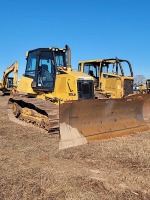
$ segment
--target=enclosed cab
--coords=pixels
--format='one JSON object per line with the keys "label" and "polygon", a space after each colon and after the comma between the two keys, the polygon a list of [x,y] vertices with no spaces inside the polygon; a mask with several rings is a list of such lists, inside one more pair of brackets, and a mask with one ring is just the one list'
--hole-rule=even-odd
{"label": "enclosed cab", "polygon": [[70,100],[87,99],[94,98],[94,79],[90,76],[81,72],[73,72],[70,64],[71,62],[70,49],[67,45],[66,48],[62,49],[54,47],[50,48],[40,48],[29,51],[26,54],[26,59],[27,61],[25,73],[21,79],[18,86],[18,91],[27,93],[30,96],[36,97],[37,96],[42,99],[49,99],[55,102],[62,102]]}

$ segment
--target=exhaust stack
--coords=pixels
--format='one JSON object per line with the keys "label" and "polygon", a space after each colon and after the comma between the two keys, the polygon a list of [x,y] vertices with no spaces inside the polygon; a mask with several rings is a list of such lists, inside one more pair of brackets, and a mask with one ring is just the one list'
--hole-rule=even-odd
{"label": "exhaust stack", "polygon": [[67,44],[65,47],[67,51],[67,69],[71,69],[70,70],[72,69],[71,64],[71,50],[69,46]]}

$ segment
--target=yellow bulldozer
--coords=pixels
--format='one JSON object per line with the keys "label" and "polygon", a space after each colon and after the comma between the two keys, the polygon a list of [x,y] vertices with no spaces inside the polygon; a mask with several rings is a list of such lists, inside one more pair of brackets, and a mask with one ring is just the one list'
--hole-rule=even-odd
{"label": "yellow bulldozer", "polygon": [[[16,60],[13,64],[6,68],[6,70],[4,71],[2,80],[0,82],[0,90],[4,96],[6,94],[10,94],[10,93],[13,89],[17,87],[18,77],[18,63]],[[14,76],[13,74],[13,77],[8,76],[13,72]]]}
{"label": "yellow bulldozer", "polygon": [[138,88],[137,91],[137,93],[145,94],[145,93],[149,94],[150,92],[150,79],[147,79],[145,83],[146,84],[139,84],[137,88]]}
{"label": "yellow bulldozer", "polygon": [[72,71],[71,62],[71,49],[66,44],[65,48],[49,47],[51,48],[40,48],[29,51],[26,54],[26,68],[24,74],[20,80],[17,88],[18,96],[13,96],[9,99],[8,106],[8,115],[11,120],[17,122],[16,118],[25,122],[34,124],[46,130],[51,133],[59,133],[60,137],[59,148],[62,149],[74,146],[85,144],[89,141],[106,138],[120,136],[139,131],[146,130],[149,128],[145,120],[149,121],[150,102],[147,95],[134,95],[129,98],[117,99],[95,99],[94,94],[94,78],[82,72]]}
{"label": "yellow bulldozer", "polygon": [[[128,94],[133,94],[133,79],[134,81],[132,67],[129,61],[116,58],[111,58],[113,59],[90,60],[80,61],[78,64],[78,71],[80,71],[90,75],[94,78],[95,92],[95,97],[98,98],[120,98],[130,95]],[[128,72],[128,76],[126,75],[125,74],[126,70]]]}

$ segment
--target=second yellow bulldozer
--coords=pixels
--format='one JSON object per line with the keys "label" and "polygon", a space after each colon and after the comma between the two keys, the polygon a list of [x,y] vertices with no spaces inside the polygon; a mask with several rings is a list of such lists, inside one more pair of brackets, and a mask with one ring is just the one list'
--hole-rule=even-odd
{"label": "second yellow bulldozer", "polygon": [[146,84],[142,84],[138,85],[137,93],[145,94],[145,93],[149,94],[150,92],[150,79],[147,79],[145,83]]}
{"label": "second yellow bulldozer", "polygon": [[[111,58],[113,59],[90,60],[80,61],[78,64],[78,71],[80,71],[90,75],[94,78],[95,86],[95,96],[98,98],[120,98],[130,95],[128,94],[133,94],[133,80],[134,80],[133,76],[133,72],[131,64],[128,60],[124,60],[116,58]],[[128,73],[128,75],[124,74]]]}
{"label": "second yellow bulldozer", "polygon": [[106,138],[120,136],[131,133],[148,129],[147,121],[149,120],[149,114],[150,103],[147,96],[139,95],[133,97],[121,99],[95,99],[94,92],[94,78],[82,72],[72,71],[71,62],[71,51],[67,44],[65,48],[49,47],[51,48],[39,48],[27,52],[26,57],[27,62],[26,66],[25,73],[20,80],[17,88],[18,96],[13,96],[9,99],[8,106],[8,113],[10,120],[17,121],[16,118],[25,122],[35,124],[51,133],[60,133],[60,139],[59,148],[62,149],[87,143],[89,141]]}

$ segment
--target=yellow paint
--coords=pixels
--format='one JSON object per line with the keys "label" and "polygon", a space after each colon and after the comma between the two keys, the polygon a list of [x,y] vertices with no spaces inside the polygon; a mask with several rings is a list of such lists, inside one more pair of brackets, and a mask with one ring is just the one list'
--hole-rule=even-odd
{"label": "yellow paint", "polygon": [[[54,92],[35,92],[32,86],[33,79],[28,77],[23,76],[20,80],[19,83],[17,90],[18,91],[21,93],[25,93],[31,96],[44,100],[47,98],[54,100],[55,98],[59,99],[60,103],[63,103],[64,101],[73,100],[78,100],[77,81],[77,80],[81,79],[88,80],[92,80],[94,79],[90,76],[81,72],[67,71],[63,71],[66,73],[62,74],[57,74],[56,76],[55,87]],[[56,103],[58,103],[57,101]]]}
{"label": "yellow paint", "polygon": [[[117,75],[113,73],[109,73],[99,72],[99,79],[97,81],[95,78],[95,93],[96,95],[99,90],[99,93],[109,97],[112,98],[122,98],[124,95],[124,79],[133,80],[133,77],[127,76],[125,76]],[[84,71],[84,65],[90,63],[99,63],[99,70],[101,66],[100,66],[103,60],[101,59],[97,60],[89,60],[81,61],[78,63],[80,66],[80,68],[78,70],[82,72]],[[108,60],[107,63],[115,63],[115,61],[113,60]]]}

